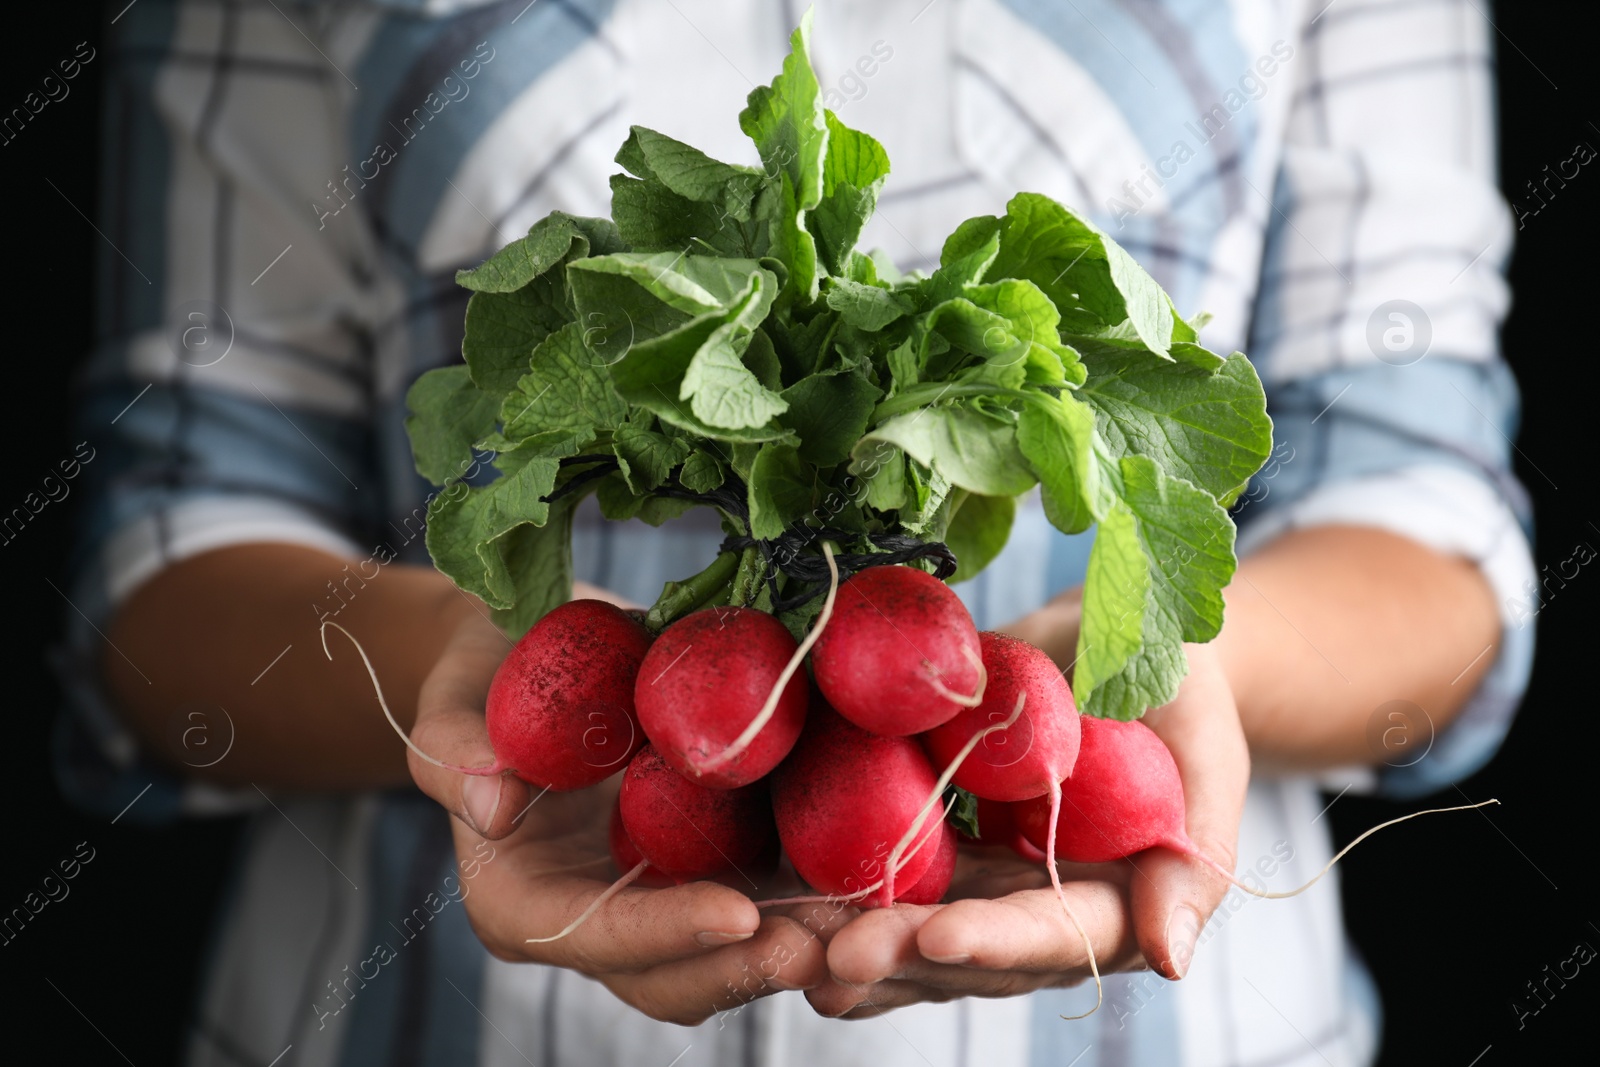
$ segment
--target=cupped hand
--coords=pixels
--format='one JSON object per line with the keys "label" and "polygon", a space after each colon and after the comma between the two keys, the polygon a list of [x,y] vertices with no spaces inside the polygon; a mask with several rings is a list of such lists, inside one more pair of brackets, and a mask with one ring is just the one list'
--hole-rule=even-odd
{"label": "cupped hand", "polygon": [[[1080,983],[1091,975],[1084,939],[1066,917],[1042,867],[992,847],[964,849],[946,904],[930,906],[901,905],[864,913],[828,937],[828,980],[806,994],[814,1009],[826,1016],[867,1019],[897,1006],[969,996],[1001,997]],[[1201,930],[1230,886],[1201,861],[1157,846],[1119,863],[1060,866],[1066,898],[1091,941],[1101,973],[1149,968],[1174,981],[1187,972]],[[1215,652],[1207,645],[1187,645],[1191,671],[1173,702],[1147,713],[1144,720],[1167,744],[1178,766],[1185,794],[1188,834],[1204,853],[1231,871],[1249,773],[1249,756],[1232,693]],[[1015,632],[1033,639],[1021,625]],[[1069,805],[1060,817],[1074,817]]]}
{"label": "cupped hand", "polygon": [[[528,939],[555,935],[581,914],[617,877],[609,856],[607,829],[618,780],[580,791],[543,794],[513,776],[475,777],[434,766],[411,752],[408,765],[417,786],[450,812],[467,913],[479,940],[500,961],[549,963],[601,980],[617,997],[654,1019],[689,1025],[778,990],[809,988],[825,978],[824,942],[813,930],[784,914],[761,914],[746,895],[719,883],[699,882],[662,889],[628,886],[602,905],[584,924],[563,939],[531,944]],[[482,712],[491,678],[510,648],[506,638],[482,616],[469,612],[422,687],[412,741],[441,761],[469,767],[491,765],[494,759]]]}

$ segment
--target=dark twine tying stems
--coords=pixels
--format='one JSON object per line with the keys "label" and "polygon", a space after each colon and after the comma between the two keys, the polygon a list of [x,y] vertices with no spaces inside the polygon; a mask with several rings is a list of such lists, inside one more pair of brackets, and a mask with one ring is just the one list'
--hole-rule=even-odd
{"label": "dark twine tying stems", "polygon": [[[772,591],[774,612],[790,611],[823,594],[830,585],[831,577],[825,560],[818,554],[805,554],[802,550],[823,540],[848,541],[857,536],[834,529],[795,524],[775,539],[758,539],[738,535],[726,537],[719,548],[724,552],[738,552],[751,547],[758,548],[767,564],[766,577]],[[842,581],[854,574],[875,566],[903,564],[922,559],[936,559],[934,575],[943,581],[955,573],[958,564],[954,552],[942,542],[924,542],[905,534],[866,534],[866,539],[881,551],[836,554],[834,559]],[[801,588],[787,597],[779,596],[777,579],[780,572]]]}
{"label": "dark twine tying stems", "polygon": [[[834,528],[794,523],[777,538],[760,539],[742,535],[730,535],[720,544],[719,552],[740,553],[752,547],[758,549],[767,566],[763,570],[773,597],[773,612],[789,612],[825,593],[832,576],[820,551],[807,551],[827,540],[848,544],[862,535]],[[934,560],[933,576],[944,581],[954,574],[958,565],[956,554],[943,542],[919,540],[908,534],[880,533],[864,536],[878,551],[836,554],[834,559],[842,581],[870,567],[905,564],[924,559]],[[666,483],[652,491],[654,495],[712,506],[738,519],[748,530],[750,520],[745,485],[730,471],[722,486],[705,493],[694,492],[683,486],[675,470]],[[572,456],[561,461],[561,467],[594,464],[591,468],[574,475],[543,499],[554,502],[585,484],[620,469],[616,457],[608,454]],[[779,596],[779,575],[787,576],[797,589],[787,597]]]}

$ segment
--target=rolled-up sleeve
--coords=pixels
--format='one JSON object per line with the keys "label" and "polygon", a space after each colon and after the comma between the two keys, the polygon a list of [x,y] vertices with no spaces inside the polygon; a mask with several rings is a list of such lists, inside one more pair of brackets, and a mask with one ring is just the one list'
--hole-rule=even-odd
{"label": "rolled-up sleeve", "polygon": [[1374,785],[1391,796],[1419,795],[1451,784],[1482,766],[1499,747],[1526,685],[1533,654],[1531,517],[1525,492],[1510,470],[1519,409],[1516,383],[1500,355],[1497,330],[1510,302],[1503,270],[1512,242],[1511,212],[1496,190],[1491,28],[1474,4],[1411,4],[1398,0],[1328,9],[1307,27],[1276,188],[1251,347],[1270,397],[1277,451],[1236,507],[1244,555],[1292,528],[1353,523],[1388,530],[1477,563],[1500,604],[1501,638],[1482,652],[1493,664],[1459,716],[1430,740],[1426,755],[1379,768]]}
{"label": "rolled-up sleeve", "polygon": [[96,668],[113,611],[138,587],[179,560],[234,543],[273,541],[354,554],[374,523],[379,497],[370,477],[370,333],[375,299],[370,236],[356,211],[329,218],[330,183],[342,178],[341,127],[348,90],[330,59],[274,10],[203,4],[151,4],[130,8],[107,41],[101,217],[108,244],[98,266],[98,342],[80,382],[79,433],[94,456],[83,468],[87,492],[70,588],[69,638],[59,664],[70,702],[58,736],[57,761],[65,787],[81,804],[114,812],[147,785],[153,792],[129,819],[208,804],[206,789],[180,784],[143,758],[105,699]]}

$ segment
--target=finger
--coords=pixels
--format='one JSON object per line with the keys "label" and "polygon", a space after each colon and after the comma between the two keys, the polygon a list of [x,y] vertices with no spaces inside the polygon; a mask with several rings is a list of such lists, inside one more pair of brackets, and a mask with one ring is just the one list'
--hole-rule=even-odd
{"label": "finger", "polygon": [[862,912],[861,908],[833,899],[770,909],[765,912],[766,916],[780,915],[785,916],[800,924],[817,936],[823,946],[827,946],[836,934],[856,919]]}
{"label": "finger", "polygon": [[[1231,689],[1214,654],[1200,646],[1188,646],[1191,669],[1175,701],[1146,715],[1145,720],[1166,743],[1178,767],[1185,799],[1187,833],[1199,850],[1229,872],[1234,868],[1238,834],[1249,777],[1249,755]],[[1180,978],[1187,972],[1202,928],[1228,889],[1228,883],[1201,860],[1158,847],[1132,859],[1138,875],[1130,883],[1130,901],[1138,945],[1152,968],[1170,979]]]}
{"label": "finger", "polygon": [[[919,953],[930,962],[993,970],[1077,975],[1088,973],[1088,957],[1083,938],[1064,913],[1053,890],[1030,890],[994,900],[965,899],[943,906],[922,925],[916,936]],[[1107,882],[1072,882],[1063,886],[1070,906],[1087,933],[1102,971],[1125,969],[1139,957],[1122,891]]]}
{"label": "finger", "polygon": [[528,784],[510,775],[475,776],[430,763],[419,751],[443,763],[470,768],[492,767],[496,757],[486,731],[484,711],[490,681],[509,649],[506,639],[487,623],[480,627],[469,624],[460,629],[423,685],[419,695],[417,719],[410,732],[408,767],[419,788],[481,836],[498,841],[510,833],[536,794]]}
{"label": "finger", "polygon": [[[662,889],[626,888],[606,901],[576,929],[556,941],[530,943],[527,939],[549,937],[565,929],[608,887],[606,883],[568,875],[553,875],[535,880],[493,881],[477,894],[480,914],[472,917],[483,941],[510,948],[524,959],[557,965],[591,974],[640,972],[649,968],[697,956],[753,937],[762,918],[752,902],[739,892],[716,883],[698,882]],[[504,878],[509,869],[494,872]]]}
{"label": "finger", "polygon": [[923,958],[917,944],[917,932],[940,907],[902,904],[866,911],[835,934],[828,945],[828,964],[831,975],[845,985],[864,986],[896,976]]}
{"label": "finger", "polygon": [[661,965],[639,974],[606,977],[603,982],[620,997],[653,1019],[694,1026],[717,1013],[736,1010],[756,999],[781,991],[812,988],[826,978],[825,949],[815,932],[785,916],[765,916],[758,931],[745,943],[726,947],[691,960]]}
{"label": "finger", "polygon": [[807,1001],[820,1016],[854,1021],[875,1018],[893,1009],[925,1002],[943,1003],[956,998],[962,994],[909,981],[889,980],[866,985],[855,985],[831,980],[805,993]]}

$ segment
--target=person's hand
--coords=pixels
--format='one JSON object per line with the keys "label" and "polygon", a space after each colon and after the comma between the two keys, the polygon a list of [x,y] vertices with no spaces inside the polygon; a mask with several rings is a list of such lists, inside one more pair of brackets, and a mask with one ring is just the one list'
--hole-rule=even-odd
{"label": "person's hand", "polygon": [[[782,914],[761,915],[747,896],[721,884],[702,882],[662,889],[625,887],[568,937],[538,945],[526,941],[559,933],[617,878],[609,857],[607,827],[618,784],[616,777],[589,790],[541,795],[516,777],[472,777],[431,765],[410,752],[409,767],[418,787],[450,812],[466,909],[476,934],[491,954],[503,961],[544,963],[568,968],[600,980],[619,998],[652,1018],[690,1025],[774,991],[812,987],[825,976],[824,943],[811,929]],[[482,713],[490,679],[512,646],[488,621],[469,612],[422,688],[412,739],[419,748],[442,761],[463,766],[487,766],[494,760]]]}
{"label": "person's hand", "polygon": [[[806,994],[822,1015],[867,1019],[895,1007],[965,996],[999,997],[1081,983],[1090,973],[1083,938],[1067,919],[1043,869],[995,848],[965,849],[946,905],[905,905],[865,912],[829,937],[827,964],[831,979]],[[1092,942],[1101,973],[1150,967],[1170,979],[1180,979],[1188,968],[1201,929],[1230,886],[1201,861],[1157,847],[1115,864],[1061,867],[1066,897]],[[1189,835],[1203,852],[1231,871],[1249,772],[1249,756],[1229,684],[1211,647],[1187,645],[1191,671],[1173,702],[1143,718],[1171,749],[1183,782]],[[1041,646],[1073,647],[1057,633],[1031,635]],[[1028,626],[1019,624],[1013,631],[1028,636]]]}

